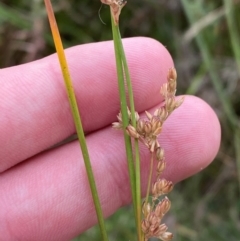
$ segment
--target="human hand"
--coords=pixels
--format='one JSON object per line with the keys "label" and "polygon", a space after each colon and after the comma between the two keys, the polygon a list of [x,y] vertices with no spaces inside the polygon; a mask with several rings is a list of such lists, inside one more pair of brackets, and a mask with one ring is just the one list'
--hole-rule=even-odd
{"label": "human hand", "polygon": [[[53,149],[46,150],[74,133],[75,129],[70,110],[59,63],[56,55],[51,56],[28,64],[0,70],[1,83],[0,90],[0,203],[0,240],[9,241],[21,240],[26,241],[56,240],[61,241],[69,240],[90,227],[96,223],[96,217],[78,140]],[[67,49],[66,53],[83,122],[84,129],[87,134],[87,143],[105,218],[122,206],[130,203],[131,199],[123,139],[122,133],[111,128],[111,123],[116,120],[116,116],[120,110],[116,76],[113,46],[112,42],[97,43],[83,45]],[[212,109],[204,102],[197,97],[186,96],[183,104],[165,121],[159,141],[165,150],[167,168],[163,175],[169,180],[177,182],[196,173],[208,165],[213,159],[218,151],[220,140],[220,128],[218,120]],[[159,91],[161,86],[166,80],[168,69],[174,65],[168,52],[163,46],[154,40],[146,38],[133,38],[124,40],[125,47],[133,83],[137,112],[142,112],[146,110],[150,112],[163,101]],[[143,147],[141,151],[142,177],[143,193],[145,193],[150,158],[147,149]]]}

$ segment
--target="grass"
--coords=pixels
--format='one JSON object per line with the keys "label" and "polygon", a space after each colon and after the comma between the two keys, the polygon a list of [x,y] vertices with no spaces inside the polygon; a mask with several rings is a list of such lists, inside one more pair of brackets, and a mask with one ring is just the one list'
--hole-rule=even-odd
{"label": "grass", "polygon": [[[239,83],[240,70],[239,64],[240,40],[240,1],[226,0],[222,2],[217,0],[205,1],[191,1],[187,0],[177,1],[157,1],[131,0],[122,13],[121,32],[123,37],[138,36],[150,36],[162,42],[173,56],[178,72],[179,93],[187,93],[196,95],[202,98],[214,108],[219,117],[222,128],[222,141],[220,151],[214,162],[206,169],[200,173],[178,184],[170,195],[170,199],[174,200],[171,213],[167,218],[171,231],[175,230],[176,240],[192,241],[219,240],[238,241],[239,237],[240,222],[239,217],[240,206],[238,177],[240,172],[239,156],[240,140],[238,129],[240,112]],[[36,0],[37,8],[26,0],[19,1],[3,0],[0,5],[0,63],[0,68],[19,64],[43,57],[55,51],[46,20],[44,5]],[[101,18],[107,25],[102,24],[98,16],[98,11],[101,5],[98,1],[93,2],[72,0],[73,1],[53,1],[59,26],[65,47],[83,43],[111,39],[109,16],[109,9],[103,6],[100,12]],[[106,222],[110,240],[134,240],[131,207],[123,207]],[[78,238],[78,240],[99,240],[99,234],[97,228],[92,228]],[[37,17],[43,27],[37,31],[32,24]],[[42,38],[43,44],[36,45],[35,52],[32,52],[32,43],[38,43],[39,38]],[[194,28],[194,33],[191,38],[187,38],[187,33]],[[187,199],[187,208],[185,203]]]}

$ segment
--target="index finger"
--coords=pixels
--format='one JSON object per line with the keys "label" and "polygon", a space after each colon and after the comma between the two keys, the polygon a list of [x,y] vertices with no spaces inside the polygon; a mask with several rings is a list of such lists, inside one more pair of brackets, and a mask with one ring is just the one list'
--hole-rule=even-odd
{"label": "index finger", "polygon": [[[0,145],[3,149],[0,153],[0,172],[32,156],[61,141],[75,132],[74,124],[72,119],[59,63],[56,54],[44,59],[20,66],[4,69],[0,71],[1,79],[0,98]],[[119,102],[114,55],[113,43],[109,41],[100,43],[88,44],[75,47],[66,50],[66,54],[83,122],[84,130],[88,133],[108,125],[115,120],[116,115],[119,111]],[[160,87],[165,81],[168,69],[174,65],[168,52],[161,44],[154,40],[147,38],[132,38],[123,40],[128,61],[133,84],[136,105],[136,109],[140,112],[153,106],[160,102],[161,98],[159,92]]]}

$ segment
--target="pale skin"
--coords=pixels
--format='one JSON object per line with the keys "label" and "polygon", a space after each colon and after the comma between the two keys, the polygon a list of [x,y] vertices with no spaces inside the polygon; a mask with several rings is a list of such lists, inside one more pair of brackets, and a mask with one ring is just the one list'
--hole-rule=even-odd
{"label": "pale skin", "polygon": [[[73,134],[75,129],[71,115],[59,65],[56,54],[46,58],[28,64],[0,70],[0,173],[0,228],[1,240],[15,241],[46,240],[67,241],[95,224],[96,219],[79,145],[77,141],[46,151],[45,150]],[[119,104],[114,57],[112,41],[73,47],[66,52],[83,122],[94,172],[105,218],[114,213],[118,208],[131,202],[122,132],[111,129],[111,123],[115,121],[119,110]],[[198,172],[207,166],[214,158],[219,148],[220,138],[220,126],[214,111],[201,99],[191,96],[186,96],[184,102],[169,118],[163,126],[163,130],[160,136],[160,141],[166,153],[167,168],[162,176],[176,183]],[[137,110],[140,113],[147,109],[151,114],[162,101],[159,91],[161,86],[166,80],[168,69],[173,66],[173,62],[168,52],[161,44],[154,40],[146,38],[133,38],[124,41],[132,78]],[[150,157],[146,148],[142,147],[141,154],[143,195],[145,194]]]}

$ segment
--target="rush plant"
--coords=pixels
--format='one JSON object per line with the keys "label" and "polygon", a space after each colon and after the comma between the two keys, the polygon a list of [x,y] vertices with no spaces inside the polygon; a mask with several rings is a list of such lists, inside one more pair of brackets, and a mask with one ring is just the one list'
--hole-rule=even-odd
{"label": "rush plant", "polygon": [[[117,116],[118,122],[113,123],[113,127],[123,131],[128,167],[130,182],[137,232],[137,237],[138,241],[146,241],[153,237],[165,241],[172,240],[173,234],[167,231],[168,227],[162,222],[163,217],[170,210],[171,203],[166,195],[173,189],[173,183],[161,177],[162,172],[166,169],[167,164],[165,158],[164,150],[158,141],[158,137],[161,133],[164,123],[172,112],[182,104],[184,98],[176,99],[175,95],[177,83],[176,82],[177,76],[175,68],[170,69],[166,78],[166,82],[161,88],[160,93],[164,99],[164,104],[159,108],[155,110],[153,114],[146,112],[146,118],[142,118],[135,110],[134,103],[134,96],[130,76],[119,29],[119,19],[122,8],[126,5],[126,1],[120,0],[100,0],[104,4],[109,5],[112,25],[112,30],[116,61],[116,65],[118,78],[118,84],[120,99],[120,114]],[[95,207],[102,236],[101,239],[107,241],[108,239],[101,207],[96,186],[86,143],[79,110],[77,104],[60,36],[52,8],[50,0],[45,0],[46,7],[54,41],[62,71],[69,100],[83,157]],[[147,195],[142,202],[141,184],[139,142],[143,143],[148,149],[151,155],[147,189]],[[154,170],[154,162],[156,162],[156,170]]]}

